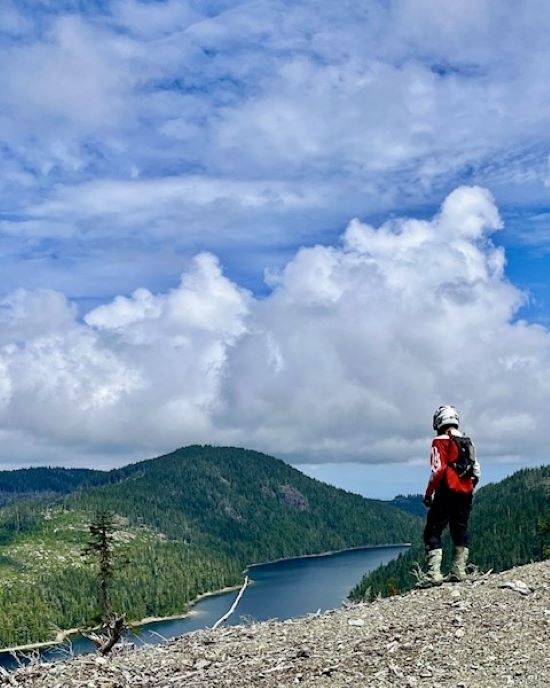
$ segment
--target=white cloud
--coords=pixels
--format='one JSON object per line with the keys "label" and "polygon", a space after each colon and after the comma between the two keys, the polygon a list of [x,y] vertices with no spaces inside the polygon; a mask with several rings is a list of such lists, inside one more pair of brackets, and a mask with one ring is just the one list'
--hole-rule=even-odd
{"label": "white cloud", "polygon": [[35,126],[40,120],[46,125],[45,140],[49,139],[48,130],[57,124],[55,134],[59,135],[62,127],[69,127],[69,136],[77,128],[81,133],[88,134],[99,129],[105,131],[118,123],[121,115],[129,116],[127,99],[137,76],[130,71],[129,64],[137,50],[129,40],[105,35],[80,18],[67,16],[57,19],[43,38],[30,45],[17,42],[6,50],[5,59],[10,68],[2,70],[1,85],[5,102],[9,103],[13,116],[11,123],[14,130]]}
{"label": "white cloud", "polygon": [[50,460],[55,447],[60,462],[74,463],[96,455],[143,456],[193,442],[229,443],[258,448],[313,464],[328,461],[396,462],[415,459],[425,454],[433,408],[443,402],[457,403],[483,457],[539,460],[549,443],[546,414],[550,399],[550,334],[546,328],[514,320],[525,296],[506,279],[504,253],[491,242],[490,235],[502,226],[491,193],[479,187],[460,187],[447,197],[433,220],[391,219],[376,229],[353,219],[338,245],[301,248],[273,280],[273,291],[259,300],[225,277],[212,254],[199,254],[174,290],[156,294],[143,288],[90,311],[82,322],[62,295],[50,292],[14,292],[1,303],[2,337],[0,348],[0,429],[6,439],[0,450],[2,460],[12,463],[19,445],[28,453],[21,460],[40,460],[38,446]]}
{"label": "white cloud", "polygon": [[[74,221],[107,218],[130,227],[145,224],[145,220],[154,221],[159,217],[161,208],[163,216],[178,215],[195,207],[202,213],[209,207],[223,204],[227,207],[248,209],[256,211],[265,207],[271,208],[276,205],[285,209],[308,208],[323,202],[322,190],[312,186],[296,189],[293,184],[276,180],[252,181],[229,180],[203,177],[194,175],[141,180],[107,180],[87,182],[75,187],[62,190],[51,200],[28,210],[29,217],[39,218],[54,218],[61,223],[63,217],[69,217]],[[34,231],[34,226],[31,222],[30,232]],[[141,234],[148,232],[146,226]]]}
{"label": "white cloud", "polygon": [[[216,17],[194,3],[169,1],[154,3],[126,0],[109,3],[109,11],[25,17],[30,27],[25,41],[9,42],[4,48],[0,95],[1,112],[0,127],[24,170],[31,168],[58,185],[40,189],[42,199],[49,201],[65,188],[79,195],[82,181],[97,180],[99,186],[140,173],[151,180],[176,176],[190,166],[217,184],[221,178],[243,183],[255,179],[304,184],[308,179],[332,189],[332,203],[342,210],[351,197],[364,213],[392,207],[405,196],[407,203],[431,200],[465,170],[493,187],[520,195],[526,187],[540,195],[547,175],[549,90],[545,76],[548,52],[546,39],[550,15],[544,2],[502,11],[502,1],[461,3],[459,11],[436,2],[372,3],[368,8],[355,3],[223,3]],[[177,210],[183,224],[187,218],[184,199]],[[124,226],[123,210],[112,221]],[[242,217],[234,214],[235,232]],[[277,194],[272,195],[272,209],[277,207]],[[155,197],[154,182],[147,191]],[[533,160],[533,143],[539,147]]]}
{"label": "white cloud", "polygon": [[[352,215],[366,217],[435,205],[446,192],[466,180],[489,187],[500,202],[547,206],[550,92],[547,79],[549,14],[547,3],[514,4],[493,0],[460,3],[460,9],[433,1],[389,3],[317,2],[215,2],[115,0],[98,4],[39,2],[32,8],[9,1],[0,21],[3,68],[0,77],[0,190],[4,196],[0,236],[0,260],[5,288],[39,285],[81,296],[83,282],[92,296],[106,297],[146,284],[152,290],[166,287],[163,261],[134,275],[131,265],[173,250],[185,256],[201,250],[239,254],[232,271],[246,264],[250,283],[303,243],[334,241],[334,232]],[[131,250],[132,256],[116,274],[106,275],[105,266],[115,252],[120,262]],[[547,245],[547,233],[537,235]]]}
{"label": "white cloud", "polygon": [[[61,295],[48,292],[19,292],[6,298],[3,312],[3,337],[0,349],[0,398],[4,401],[0,416],[0,429],[15,436],[19,445],[21,432],[27,439],[21,446],[67,444],[61,460],[75,460],[82,453],[100,453],[102,447],[111,446],[113,453],[137,452],[176,446],[183,435],[194,441],[211,433],[210,412],[216,402],[228,347],[244,332],[249,296],[224,278],[215,258],[203,253],[197,257],[177,288],[165,294],[154,296],[144,289],[138,290],[129,298],[120,297],[88,313],[84,322],[78,321],[74,310]],[[14,446],[6,443],[4,460],[14,451]]]}
{"label": "white cloud", "polygon": [[178,31],[183,31],[191,26],[196,22],[200,22],[204,18],[190,0],[170,0],[160,3],[144,3],[137,0],[117,0],[113,3],[112,12],[113,22],[133,34],[146,39],[158,39]]}
{"label": "white cloud", "polygon": [[201,254],[195,257],[193,269],[183,275],[179,287],[164,295],[154,296],[145,289],[136,290],[131,298],[118,297],[110,304],[98,307],[85,317],[87,324],[100,330],[115,330],[126,334],[137,331],[129,326],[139,327],[139,342],[146,335],[148,341],[155,340],[169,330],[178,331],[180,336],[187,330],[197,332],[214,333],[228,337],[228,342],[245,332],[241,322],[247,311],[245,292],[239,290],[223,276],[217,261],[211,254]]}
{"label": "white cloud", "polygon": [[[540,453],[548,367],[548,330],[514,320],[525,296],[507,280],[504,254],[489,242],[501,222],[489,191],[464,189],[451,194],[434,220],[392,219],[377,228],[353,219],[339,245],[334,236],[350,217],[371,218],[421,206],[420,217],[463,180],[489,187],[509,218],[507,236],[538,250],[550,246],[547,215],[550,90],[547,75],[550,11],[543,0],[522,4],[499,0],[372,2],[214,2],[116,0],[97,4],[43,0],[33,6],[7,1],[0,17],[3,68],[0,77],[0,190],[3,200],[0,228],[0,266],[5,296],[0,304],[0,427],[4,427],[4,453],[76,461],[76,457],[156,451],[191,441],[228,441],[321,460],[352,458],[385,460],[424,455],[426,420],[434,403],[454,399],[483,440],[485,450],[499,456]],[[206,250],[223,256],[235,281],[224,278],[215,260],[202,254],[185,272],[180,285],[168,291],[191,254]],[[251,284],[267,267],[273,292],[261,299],[245,292],[235,282]],[[80,319],[70,298],[103,304]]]}
{"label": "white cloud", "polygon": [[0,14],[0,32],[5,33],[10,36],[14,37],[18,37],[25,34],[29,27],[29,22],[19,13],[15,4],[12,0],[5,0],[2,7],[2,11]]}

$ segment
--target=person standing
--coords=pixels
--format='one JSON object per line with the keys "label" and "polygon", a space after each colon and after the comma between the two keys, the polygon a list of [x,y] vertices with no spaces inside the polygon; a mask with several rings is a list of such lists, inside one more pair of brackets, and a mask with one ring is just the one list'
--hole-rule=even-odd
{"label": "person standing", "polygon": [[423,501],[428,510],[424,534],[427,562],[426,586],[439,585],[443,582],[444,578],[441,572],[442,552],[441,537],[443,531],[448,524],[453,544],[453,555],[451,568],[448,580],[457,582],[465,579],[469,551],[467,527],[471,509],[474,489],[480,478],[480,467],[476,457],[473,443],[459,430],[460,420],[458,410],[452,405],[442,405],[436,411],[433,418],[433,428],[437,435],[432,442],[431,455],[431,473]]}

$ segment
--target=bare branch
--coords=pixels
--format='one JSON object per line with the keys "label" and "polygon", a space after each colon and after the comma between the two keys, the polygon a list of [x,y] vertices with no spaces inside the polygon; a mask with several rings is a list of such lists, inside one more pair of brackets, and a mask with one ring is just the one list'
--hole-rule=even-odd
{"label": "bare branch", "polygon": [[212,629],[216,629],[223,623],[233,614],[239,603],[242,597],[249,582],[249,577],[246,575],[243,585],[240,590],[235,600],[226,614],[219,619],[212,627]]}
{"label": "bare branch", "polygon": [[126,626],[125,617],[123,616],[118,616],[112,618],[109,622],[105,624],[103,628],[107,634],[85,633],[83,631],[82,635],[94,643],[99,654],[104,655],[108,654],[121,639]]}
{"label": "bare branch", "polygon": [[168,642],[169,639],[160,633],[157,632],[152,630],[148,630],[149,634],[152,635],[159,637],[162,641],[167,642]]}

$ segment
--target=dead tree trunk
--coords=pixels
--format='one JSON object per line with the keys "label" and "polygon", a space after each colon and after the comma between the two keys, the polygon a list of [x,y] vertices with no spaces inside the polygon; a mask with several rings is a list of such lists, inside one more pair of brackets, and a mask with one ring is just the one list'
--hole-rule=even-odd
{"label": "dead tree trunk", "polygon": [[111,618],[109,622],[104,624],[99,634],[93,633],[83,633],[82,635],[92,641],[96,646],[97,652],[103,656],[109,654],[113,648],[122,638],[126,625],[125,616],[116,616]]}

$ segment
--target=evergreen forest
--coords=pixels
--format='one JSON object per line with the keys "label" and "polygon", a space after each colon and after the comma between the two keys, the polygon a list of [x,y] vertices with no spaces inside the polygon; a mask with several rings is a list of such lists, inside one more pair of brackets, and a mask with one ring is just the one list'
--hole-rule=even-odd
{"label": "evergreen forest", "polygon": [[418,537],[421,520],[386,503],[368,500],[309,478],[285,463],[261,453],[241,449],[195,446],[109,472],[79,472],[54,468],[0,474],[0,491],[14,498],[0,510],[0,648],[52,639],[58,630],[87,626],[100,620],[96,569],[82,555],[93,514],[104,509],[116,514],[115,561],[111,595],[113,608],[132,620],[183,613],[199,594],[241,584],[245,567],[251,563],[363,545],[410,542]]}

